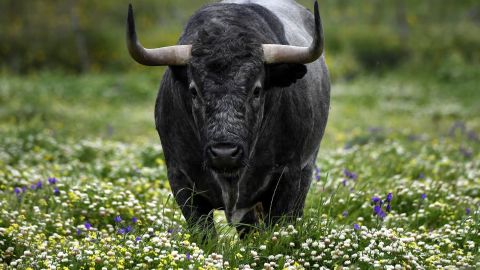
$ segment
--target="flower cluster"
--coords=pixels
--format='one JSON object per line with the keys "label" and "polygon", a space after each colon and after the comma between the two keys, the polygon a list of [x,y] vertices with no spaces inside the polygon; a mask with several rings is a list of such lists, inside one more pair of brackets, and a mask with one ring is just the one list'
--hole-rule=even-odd
{"label": "flower cluster", "polygon": [[[65,269],[97,268],[140,269],[354,269],[376,268],[390,269],[479,268],[478,257],[480,238],[480,198],[480,158],[462,162],[444,156],[462,155],[454,144],[426,143],[412,147],[399,141],[378,145],[367,144],[325,153],[320,162],[325,175],[313,183],[305,208],[305,216],[289,225],[277,225],[270,228],[260,227],[245,240],[238,240],[234,228],[228,227],[222,213],[215,212],[218,237],[199,244],[197,236],[190,234],[179,210],[171,196],[161,148],[147,145],[102,141],[59,142],[49,136],[39,134],[28,138],[9,138],[0,155],[0,268]],[[338,182],[345,178],[355,189],[344,189]],[[342,168],[355,168],[355,172]],[[365,166],[365,160],[373,160]],[[425,176],[418,178],[420,172]]]}
{"label": "flower cluster", "polygon": [[375,215],[379,217],[379,218],[383,220],[387,215],[387,213],[391,211],[391,202],[393,197],[392,193],[388,193],[386,197],[385,202],[379,197],[377,196],[372,197],[371,202],[372,200],[374,216]]}

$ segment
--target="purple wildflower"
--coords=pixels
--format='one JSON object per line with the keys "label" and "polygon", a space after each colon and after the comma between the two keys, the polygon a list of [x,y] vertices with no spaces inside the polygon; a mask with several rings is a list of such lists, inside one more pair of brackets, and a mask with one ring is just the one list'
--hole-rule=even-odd
{"label": "purple wildflower", "polygon": [[53,185],[57,183],[57,179],[54,177],[50,178],[48,178],[48,181],[50,185]]}
{"label": "purple wildflower", "polygon": [[54,195],[59,196],[60,194],[59,188],[57,187],[55,187],[54,190]]}
{"label": "purple wildflower", "polygon": [[17,196],[19,196],[21,192],[22,192],[20,188],[16,187],[15,186],[14,191]]}
{"label": "purple wildflower", "polygon": [[391,211],[391,205],[389,202],[386,207],[386,211],[389,212]]}
{"label": "purple wildflower", "polygon": [[84,223],[84,225],[86,229],[86,230],[90,230],[92,226],[91,225],[88,221]]}
{"label": "purple wildflower", "polygon": [[467,136],[469,140],[475,141],[479,141],[479,137],[475,131],[471,130],[472,131],[468,131]]}
{"label": "purple wildflower", "polygon": [[358,178],[357,174],[354,173],[345,168],[343,172],[344,172],[345,177],[347,177],[349,179],[356,180]]}
{"label": "purple wildflower", "polygon": [[26,192],[27,191],[27,187],[25,186],[23,187],[22,188],[22,192]]}
{"label": "purple wildflower", "polygon": [[120,217],[119,215],[115,217],[114,220],[116,223],[120,223],[122,220],[121,215]]}
{"label": "purple wildflower", "polygon": [[426,193],[422,193],[421,195],[421,199],[424,200],[428,197],[427,196]]}
{"label": "purple wildflower", "polygon": [[343,217],[347,217],[348,215],[348,211],[343,211],[342,215]]}
{"label": "purple wildflower", "polygon": [[125,234],[126,232],[124,228],[122,228],[118,230],[118,234]]}
{"label": "purple wildflower", "polygon": [[359,224],[355,223],[354,226],[353,224],[354,230],[360,230],[360,228]]}
{"label": "purple wildflower", "polygon": [[41,189],[42,187],[42,182],[40,181],[39,180],[36,184],[36,189]]}
{"label": "purple wildflower", "polygon": [[125,229],[125,233],[127,233],[131,232],[132,228],[131,224],[130,226],[129,224]]}
{"label": "purple wildflower", "polygon": [[372,198],[372,202],[376,205],[382,205],[383,202],[382,201],[379,197],[375,196],[373,197]]}
{"label": "purple wildflower", "polygon": [[321,172],[319,167],[315,166],[315,177],[316,181],[320,181],[321,177],[320,171]]}
{"label": "purple wildflower", "polygon": [[471,214],[471,210],[468,206],[466,209],[466,215],[470,215]]}
{"label": "purple wildflower", "polygon": [[137,242],[141,241],[141,237],[139,236],[138,235],[135,239],[136,243]]}
{"label": "purple wildflower", "polygon": [[132,217],[132,221],[133,223],[137,223],[138,219],[136,217]]}
{"label": "purple wildflower", "polygon": [[342,184],[344,186],[348,185],[347,184],[347,179],[343,179]]}
{"label": "purple wildflower", "polygon": [[374,213],[382,219],[384,219],[386,216],[386,214],[382,209],[380,205],[375,205],[374,209]]}
{"label": "purple wildflower", "polygon": [[173,232],[173,229],[170,228],[166,231],[170,234],[174,233]]}
{"label": "purple wildflower", "polygon": [[386,201],[390,203],[393,197],[392,193],[391,192],[389,193],[388,194],[386,198]]}
{"label": "purple wildflower", "polygon": [[468,159],[472,157],[473,153],[472,151],[466,148],[462,147],[460,149],[461,154],[466,158]]}
{"label": "purple wildflower", "polygon": [[79,230],[77,227],[77,232],[76,230],[77,235],[81,235],[82,232],[80,228]]}
{"label": "purple wildflower", "polygon": [[421,179],[425,179],[425,175],[422,171],[420,174],[419,172],[418,178]]}
{"label": "purple wildflower", "polygon": [[189,260],[190,260],[191,256],[189,252],[187,252],[186,255],[186,259]]}

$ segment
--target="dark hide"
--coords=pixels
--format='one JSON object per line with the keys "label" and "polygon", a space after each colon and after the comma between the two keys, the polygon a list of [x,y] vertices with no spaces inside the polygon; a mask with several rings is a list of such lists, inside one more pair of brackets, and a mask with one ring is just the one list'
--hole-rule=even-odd
{"label": "dark hide", "polygon": [[[257,224],[254,206],[262,206],[266,224],[274,223],[282,216],[293,218],[301,216],[306,195],[310,185],[312,169],[327,120],[329,101],[329,89],[328,74],[322,57],[315,65],[323,73],[306,75],[308,71],[306,65],[294,64],[263,65],[261,44],[288,44],[281,21],[271,12],[262,6],[251,4],[217,4],[207,5],[191,17],[178,44],[192,44],[192,59],[187,67],[170,67],[164,75],[157,100],[155,112],[156,125],[165,154],[169,180],[176,200],[190,225],[199,224],[213,229],[212,213],[214,209],[224,209],[229,223]],[[231,144],[237,146],[242,153],[238,168],[221,169],[213,168],[208,156],[209,147],[216,144]],[[312,16],[306,19],[311,25]]]}

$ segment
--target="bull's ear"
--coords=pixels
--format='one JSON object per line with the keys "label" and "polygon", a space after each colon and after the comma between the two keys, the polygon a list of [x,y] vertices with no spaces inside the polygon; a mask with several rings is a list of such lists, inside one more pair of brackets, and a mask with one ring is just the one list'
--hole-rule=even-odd
{"label": "bull's ear", "polygon": [[303,64],[268,64],[267,67],[267,84],[268,88],[277,87],[287,87],[294,83],[298,80],[304,77],[307,72],[307,67]]}

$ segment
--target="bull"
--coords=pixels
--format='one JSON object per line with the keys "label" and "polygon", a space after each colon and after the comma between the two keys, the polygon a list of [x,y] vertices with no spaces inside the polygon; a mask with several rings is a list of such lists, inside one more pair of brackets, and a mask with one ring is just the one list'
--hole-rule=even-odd
{"label": "bull", "polygon": [[141,64],[149,66],[168,66],[161,82],[155,106],[155,121],[163,149],[171,188],[177,203],[189,225],[214,230],[213,211],[217,209],[224,210],[228,222],[235,225],[241,237],[262,219],[267,226],[277,223],[282,219],[291,220],[302,216],[306,197],[312,180],[312,172],[328,118],[330,94],[329,75],[323,54],[324,40],[322,25],[317,1],[314,5],[314,15],[293,0],[226,0],[221,2],[207,5],[196,12],[189,20],[177,44],[173,46],[150,49],[144,48],[137,39],[132,6],[129,6],[127,22],[127,47],[132,58]]}

